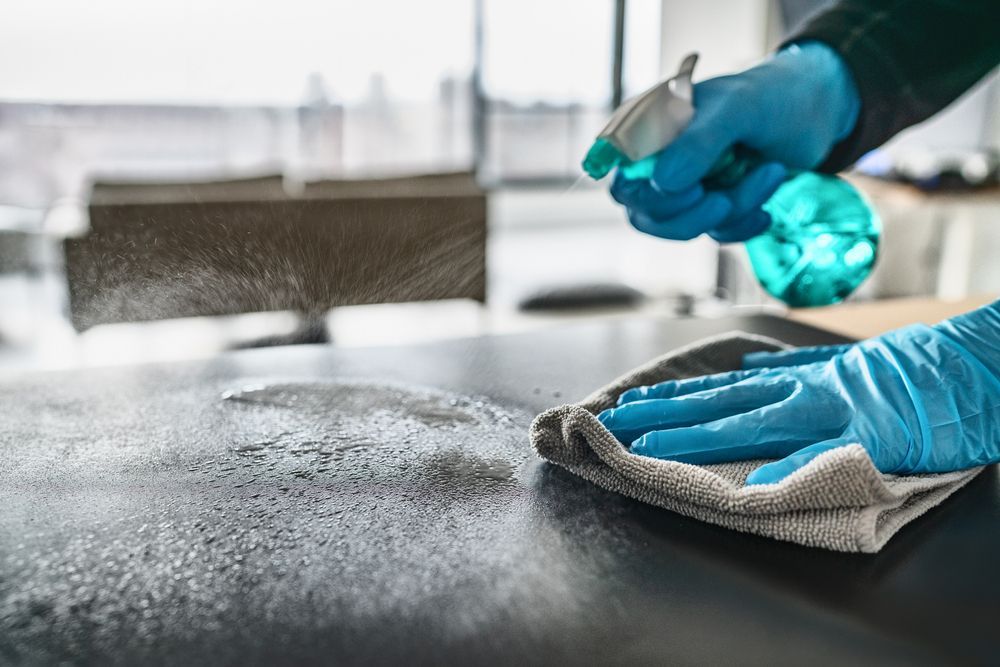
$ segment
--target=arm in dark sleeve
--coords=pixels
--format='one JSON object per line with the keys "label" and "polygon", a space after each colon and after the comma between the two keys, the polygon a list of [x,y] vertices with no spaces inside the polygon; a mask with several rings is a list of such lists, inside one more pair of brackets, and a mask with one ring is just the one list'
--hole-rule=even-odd
{"label": "arm in dark sleeve", "polygon": [[830,173],[846,168],[867,152],[879,146],[900,131],[929,117],[950,103],[987,74],[1000,62],[1000,0],[844,0],[815,17],[785,44],[812,40],[826,43],[842,56],[853,76],[861,99],[861,111],[853,132],[835,147],[819,169]]}

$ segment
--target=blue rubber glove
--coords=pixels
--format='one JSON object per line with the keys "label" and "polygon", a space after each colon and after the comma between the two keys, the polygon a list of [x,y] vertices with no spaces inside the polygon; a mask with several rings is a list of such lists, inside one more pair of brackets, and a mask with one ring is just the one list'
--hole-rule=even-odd
{"label": "blue rubber glove", "polygon": [[[710,79],[694,85],[695,116],[686,130],[659,154],[651,180],[628,180],[618,171],[611,188],[612,197],[627,208],[631,223],[639,230],[662,238],[686,240],[706,232],[720,242],[742,241],[763,232],[771,222],[769,216],[760,208],[787,177],[787,168],[810,169],[819,165],[834,146],[853,130],[861,107],[855,84],[840,56],[824,44],[812,42],[788,47],[760,65],[739,74]],[[720,156],[736,143],[755,149],[767,160],[730,189],[705,192],[700,183]]]}
{"label": "blue rubber glove", "polygon": [[632,389],[621,395],[617,406],[598,415],[599,420],[633,453],[699,465],[757,458],[779,458],[752,471],[746,484],[775,484],[825,451],[847,444],[861,443],[880,472],[899,474],[932,473],[958,470],[1000,461],[1000,301],[932,327],[916,324],[852,345],[746,355],[744,370]]}

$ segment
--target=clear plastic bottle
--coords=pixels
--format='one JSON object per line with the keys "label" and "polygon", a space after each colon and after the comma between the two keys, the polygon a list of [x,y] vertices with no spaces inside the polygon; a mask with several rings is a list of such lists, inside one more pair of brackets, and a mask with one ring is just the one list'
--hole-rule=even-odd
{"label": "clear plastic bottle", "polygon": [[[791,174],[762,207],[773,221],[766,231],[745,243],[753,270],[759,282],[768,293],[792,307],[824,306],[840,302],[852,293],[868,276],[874,267],[881,231],[881,222],[873,209],[856,188],[837,176],[799,170]],[[584,164],[585,170],[597,179],[618,165],[624,176],[631,179],[650,178],[656,158],[656,154],[632,163],[607,143],[598,140]],[[730,188],[763,160],[754,151],[738,145],[721,157],[703,181],[706,189]]]}
{"label": "clear plastic bottle", "polygon": [[[872,207],[855,187],[837,176],[799,170],[791,174],[762,207],[773,220],[766,231],[745,243],[753,270],[759,282],[768,293],[793,307],[822,306],[840,302],[852,293],[870,274],[876,260],[882,224]],[[736,147],[718,161],[704,181],[706,188],[730,187],[762,161],[752,150]]]}

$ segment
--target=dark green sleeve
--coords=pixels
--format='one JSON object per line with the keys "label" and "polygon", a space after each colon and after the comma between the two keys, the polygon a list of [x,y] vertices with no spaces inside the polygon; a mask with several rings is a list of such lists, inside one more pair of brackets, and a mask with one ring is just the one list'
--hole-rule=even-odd
{"label": "dark green sleeve", "polygon": [[867,152],[879,146],[904,128],[922,121],[946,106],[991,71],[1000,61],[1000,0],[844,0],[815,17],[786,43],[814,40],[827,44],[841,55],[852,73],[860,95],[861,107],[858,121],[852,133],[832,150],[819,170],[833,172],[846,168]]}

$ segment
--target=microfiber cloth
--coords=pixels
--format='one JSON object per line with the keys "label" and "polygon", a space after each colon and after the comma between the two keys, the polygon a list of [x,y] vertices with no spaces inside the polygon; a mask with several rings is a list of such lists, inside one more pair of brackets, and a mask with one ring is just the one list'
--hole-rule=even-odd
{"label": "microfiber cloth", "polygon": [[616,404],[619,394],[633,387],[739,369],[744,353],[784,349],[789,346],[768,338],[738,332],[701,341],[651,361],[602,388],[579,403],[552,408],[537,416],[531,427],[531,441],[540,456],[603,488],[697,519],[744,532],[837,551],[877,553],[900,528],[938,504],[975,477],[983,468],[940,474],[897,476],[879,472],[860,443],[827,451],[777,484],[744,486],[746,476],[766,459],[699,466],[631,454],[596,418],[597,413]]}

